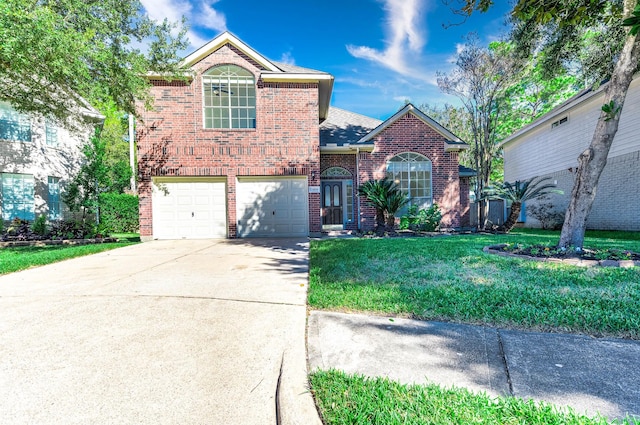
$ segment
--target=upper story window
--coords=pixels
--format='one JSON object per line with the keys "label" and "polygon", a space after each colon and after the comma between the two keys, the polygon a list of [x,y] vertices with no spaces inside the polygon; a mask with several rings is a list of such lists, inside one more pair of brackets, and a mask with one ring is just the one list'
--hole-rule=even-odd
{"label": "upper story window", "polygon": [[559,126],[568,122],[568,116],[566,116],[554,122],[553,121],[551,127],[554,128],[558,127]]}
{"label": "upper story window", "polygon": [[[396,155],[387,162],[387,177],[395,182],[400,188],[409,197],[410,201],[408,205],[416,205],[420,209],[429,207],[432,203],[432,181],[431,177],[432,165],[431,161],[424,156],[416,153],[409,152]],[[400,215],[406,213],[407,206],[397,213]]]}
{"label": "upper story window", "polygon": [[58,134],[57,127],[54,122],[49,119],[46,119],[45,122],[46,132],[45,130],[46,141],[47,146],[58,146]]}
{"label": "upper story window", "polygon": [[203,75],[204,128],[233,129],[256,128],[256,91],[254,74],[236,65],[223,65],[212,68]]}
{"label": "upper story window", "polygon": [[15,141],[32,142],[30,118],[28,115],[17,112],[8,103],[0,103],[0,139]]}

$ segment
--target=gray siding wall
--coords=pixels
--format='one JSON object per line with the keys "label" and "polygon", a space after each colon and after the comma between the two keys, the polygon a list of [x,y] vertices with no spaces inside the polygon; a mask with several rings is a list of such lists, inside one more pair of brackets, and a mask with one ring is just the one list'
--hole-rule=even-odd
{"label": "gray siding wall", "polygon": [[[31,128],[32,140],[28,142],[0,140],[0,173],[29,174],[34,176],[35,216],[48,212],[48,177],[59,177],[62,192],[68,183],[78,172],[84,159],[81,148],[93,133],[93,128],[87,128],[84,132],[77,134],[72,134],[63,128],[57,127],[57,135],[58,145],[49,147],[46,142],[45,131],[45,119],[38,117],[31,117]],[[2,207],[1,190],[0,191],[0,212]],[[68,213],[68,209],[63,206],[63,214]]]}

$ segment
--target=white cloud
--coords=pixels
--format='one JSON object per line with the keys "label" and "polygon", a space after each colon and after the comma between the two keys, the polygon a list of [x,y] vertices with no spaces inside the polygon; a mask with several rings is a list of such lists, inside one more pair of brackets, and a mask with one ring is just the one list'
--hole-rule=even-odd
{"label": "white cloud", "polygon": [[283,63],[291,65],[295,65],[295,59],[292,54],[291,52],[286,52],[284,53],[283,53],[279,61]]}
{"label": "white cloud", "polygon": [[380,64],[401,74],[407,75],[414,74],[415,68],[410,57],[420,53],[426,42],[426,31],[422,25],[424,21],[423,16],[427,8],[427,0],[384,0],[384,7],[387,13],[386,27],[386,48],[382,51],[371,47],[348,45],[346,47],[349,53],[356,58],[366,59]]}
{"label": "white cloud", "polygon": [[198,10],[193,17],[196,23],[205,28],[215,30],[219,32],[227,31],[226,20],[226,16],[212,7],[215,4],[220,0],[210,0],[209,5],[208,2],[202,1]]}
{"label": "white cloud", "polygon": [[171,22],[180,22],[183,16],[186,17],[191,27],[187,32],[187,37],[192,47],[197,48],[205,44],[207,40],[203,39],[194,29],[196,27],[215,30],[221,32],[226,31],[226,18],[224,14],[214,9],[214,5],[220,0],[215,0],[201,1],[193,4],[189,1],[185,0],[140,0],[150,18],[161,23],[165,18]]}

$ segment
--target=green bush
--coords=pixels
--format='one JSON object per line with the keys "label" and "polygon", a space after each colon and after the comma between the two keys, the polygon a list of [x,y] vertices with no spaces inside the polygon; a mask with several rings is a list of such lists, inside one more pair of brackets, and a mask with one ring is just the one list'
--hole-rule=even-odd
{"label": "green bush", "polygon": [[41,213],[34,221],[31,226],[31,228],[32,232],[36,234],[41,236],[45,236],[47,233],[47,219],[46,215],[42,214]]}
{"label": "green bush", "polygon": [[420,231],[432,232],[437,230],[440,224],[442,218],[442,214],[439,209],[438,205],[435,203],[427,209],[418,209],[418,207],[414,205],[410,206],[408,210],[408,214],[401,217],[400,222],[400,229],[404,230],[408,229]]}
{"label": "green bush", "polygon": [[99,198],[100,212],[100,230],[105,233],[122,233],[137,232],[139,227],[138,208],[138,197],[134,195],[115,193],[102,193]]}

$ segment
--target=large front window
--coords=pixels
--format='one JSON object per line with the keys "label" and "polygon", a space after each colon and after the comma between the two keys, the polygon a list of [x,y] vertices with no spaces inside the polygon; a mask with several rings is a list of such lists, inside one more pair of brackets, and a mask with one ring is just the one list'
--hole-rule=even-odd
{"label": "large front window", "polygon": [[204,127],[225,129],[256,128],[256,92],[254,74],[236,65],[223,65],[212,68],[203,75],[204,119]]}
{"label": "large front window", "polygon": [[[387,177],[395,182],[408,197],[410,201],[408,205],[416,205],[420,209],[429,207],[432,203],[432,188],[431,175],[432,165],[430,160],[424,156],[416,153],[402,153],[390,159],[387,163]],[[406,212],[406,208],[398,212],[401,215]]]}
{"label": "large front window", "polygon": [[34,220],[34,179],[33,175],[23,174],[18,174],[2,173],[2,217],[4,221],[9,221],[15,218],[26,220]]}

